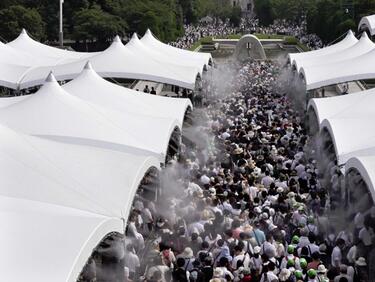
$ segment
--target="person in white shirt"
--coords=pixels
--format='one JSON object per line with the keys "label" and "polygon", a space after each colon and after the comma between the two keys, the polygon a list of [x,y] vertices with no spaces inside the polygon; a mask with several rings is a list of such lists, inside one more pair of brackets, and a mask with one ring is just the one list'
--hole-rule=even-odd
{"label": "person in white shirt", "polygon": [[265,172],[265,176],[262,178],[261,183],[263,185],[267,188],[269,188],[272,182],[273,183],[274,181],[274,177],[273,179],[270,175],[270,173],[267,169]]}
{"label": "person in white shirt", "polygon": [[336,245],[333,250],[331,256],[331,265],[335,267],[339,267],[341,265],[342,257],[342,250],[345,246],[345,241],[341,238],[336,241]]}
{"label": "person in white shirt", "polygon": [[260,282],[266,282],[279,281],[278,277],[279,276],[275,275],[274,271],[276,267],[274,263],[270,261],[267,265],[268,272],[262,274]]}

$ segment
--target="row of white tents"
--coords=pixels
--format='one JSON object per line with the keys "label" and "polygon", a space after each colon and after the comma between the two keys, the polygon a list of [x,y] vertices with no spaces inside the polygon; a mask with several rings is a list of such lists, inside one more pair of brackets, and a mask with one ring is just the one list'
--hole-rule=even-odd
{"label": "row of white tents", "polygon": [[[373,108],[375,101],[375,90],[371,89],[361,92],[333,97],[311,99],[308,104],[308,113],[313,113],[321,133],[327,133],[334,146],[334,153],[338,164],[347,175],[352,171],[359,173],[365,182],[375,203],[375,112]],[[344,82],[375,78],[375,44],[368,37],[367,33],[363,32],[359,41],[350,30],[342,41],[318,50],[296,54],[289,54],[289,61],[293,69],[298,72],[305,82],[307,91]],[[363,25],[366,25],[372,36],[375,25],[370,23],[375,19],[375,15],[362,20],[359,29],[363,30]]]}
{"label": "row of white tents", "polygon": [[[193,69],[200,73],[211,60],[210,56],[177,49],[157,41],[149,32],[141,41],[135,37],[125,47],[117,38],[110,48],[100,53],[81,53],[57,49],[33,41],[24,31],[18,39],[8,44],[2,44],[0,50],[0,75],[2,83],[6,80],[4,74],[13,69],[23,70],[22,80],[9,74],[14,81],[6,86],[21,88],[31,81],[40,84],[42,75],[46,75],[43,85],[36,93],[20,97],[0,98],[0,222],[4,230],[0,234],[0,244],[4,247],[0,257],[0,271],[3,281],[76,281],[92,252],[106,235],[116,232],[124,234],[133,199],[140,184],[148,172],[161,169],[168,153],[168,147],[173,136],[180,138],[186,113],[193,108],[190,100],[162,97],[134,91],[109,82],[101,77],[107,75],[136,73],[139,79],[159,79],[166,83],[188,86],[194,81],[186,75]],[[62,79],[74,79],[62,86],[57,82],[55,75]],[[142,52],[144,58],[138,58]]]}
{"label": "row of white tents", "polygon": [[149,29],[140,40],[135,33],[130,41],[125,46],[117,35],[110,47],[101,52],[91,53],[84,53],[58,49],[40,43],[34,40],[23,30],[17,39],[7,44],[0,43],[0,86],[18,90],[41,85],[49,72],[53,71],[57,80],[69,80],[75,78],[81,71],[85,64],[89,60],[99,75],[103,77],[154,81],[162,83],[174,85],[193,90],[195,89],[197,79],[201,78],[203,72],[213,60],[210,54],[192,52],[178,49],[163,43],[156,39]]}

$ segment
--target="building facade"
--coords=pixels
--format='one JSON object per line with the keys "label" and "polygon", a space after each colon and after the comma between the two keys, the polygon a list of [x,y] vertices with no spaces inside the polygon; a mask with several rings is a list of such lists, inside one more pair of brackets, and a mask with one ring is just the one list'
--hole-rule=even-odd
{"label": "building facade", "polygon": [[232,6],[239,6],[241,9],[244,15],[249,16],[251,16],[253,13],[254,6],[253,4],[253,0],[229,0]]}

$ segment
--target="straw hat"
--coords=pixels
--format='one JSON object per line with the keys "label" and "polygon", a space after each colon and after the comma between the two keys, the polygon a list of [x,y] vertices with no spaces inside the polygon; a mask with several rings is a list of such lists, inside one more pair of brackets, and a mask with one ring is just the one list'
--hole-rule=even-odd
{"label": "straw hat", "polygon": [[355,263],[356,265],[361,266],[365,266],[367,265],[366,260],[364,257],[359,257]]}
{"label": "straw hat", "polygon": [[327,270],[325,266],[325,265],[322,264],[318,266],[317,273],[320,274],[324,274],[328,271]]}
{"label": "straw hat", "polygon": [[213,277],[218,278],[223,276],[224,274],[223,270],[220,268],[215,268],[213,272]]}
{"label": "straw hat", "polygon": [[281,281],[285,281],[290,277],[291,273],[289,269],[285,268],[283,269],[282,269],[279,275],[280,282]]}
{"label": "straw hat", "polygon": [[193,251],[190,247],[186,247],[182,253],[181,252],[181,257],[186,258],[193,258],[194,256]]}

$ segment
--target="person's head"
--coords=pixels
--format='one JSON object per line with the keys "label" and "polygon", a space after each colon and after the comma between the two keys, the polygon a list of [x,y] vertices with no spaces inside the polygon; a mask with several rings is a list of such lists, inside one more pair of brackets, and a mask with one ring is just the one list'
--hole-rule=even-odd
{"label": "person's head", "polygon": [[345,244],[345,240],[341,238],[339,238],[336,242],[336,247],[337,245],[340,249],[344,248]]}
{"label": "person's head", "polygon": [[178,268],[184,267],[185,263],[185,259],[181,257],[177,259],[176,263]]}
{"label": "person's head", "polygon": [[317,275],[316,270],[314,269],[309,269],[307,272],[308,277],[311,279],[315,279],[315,278]]}

